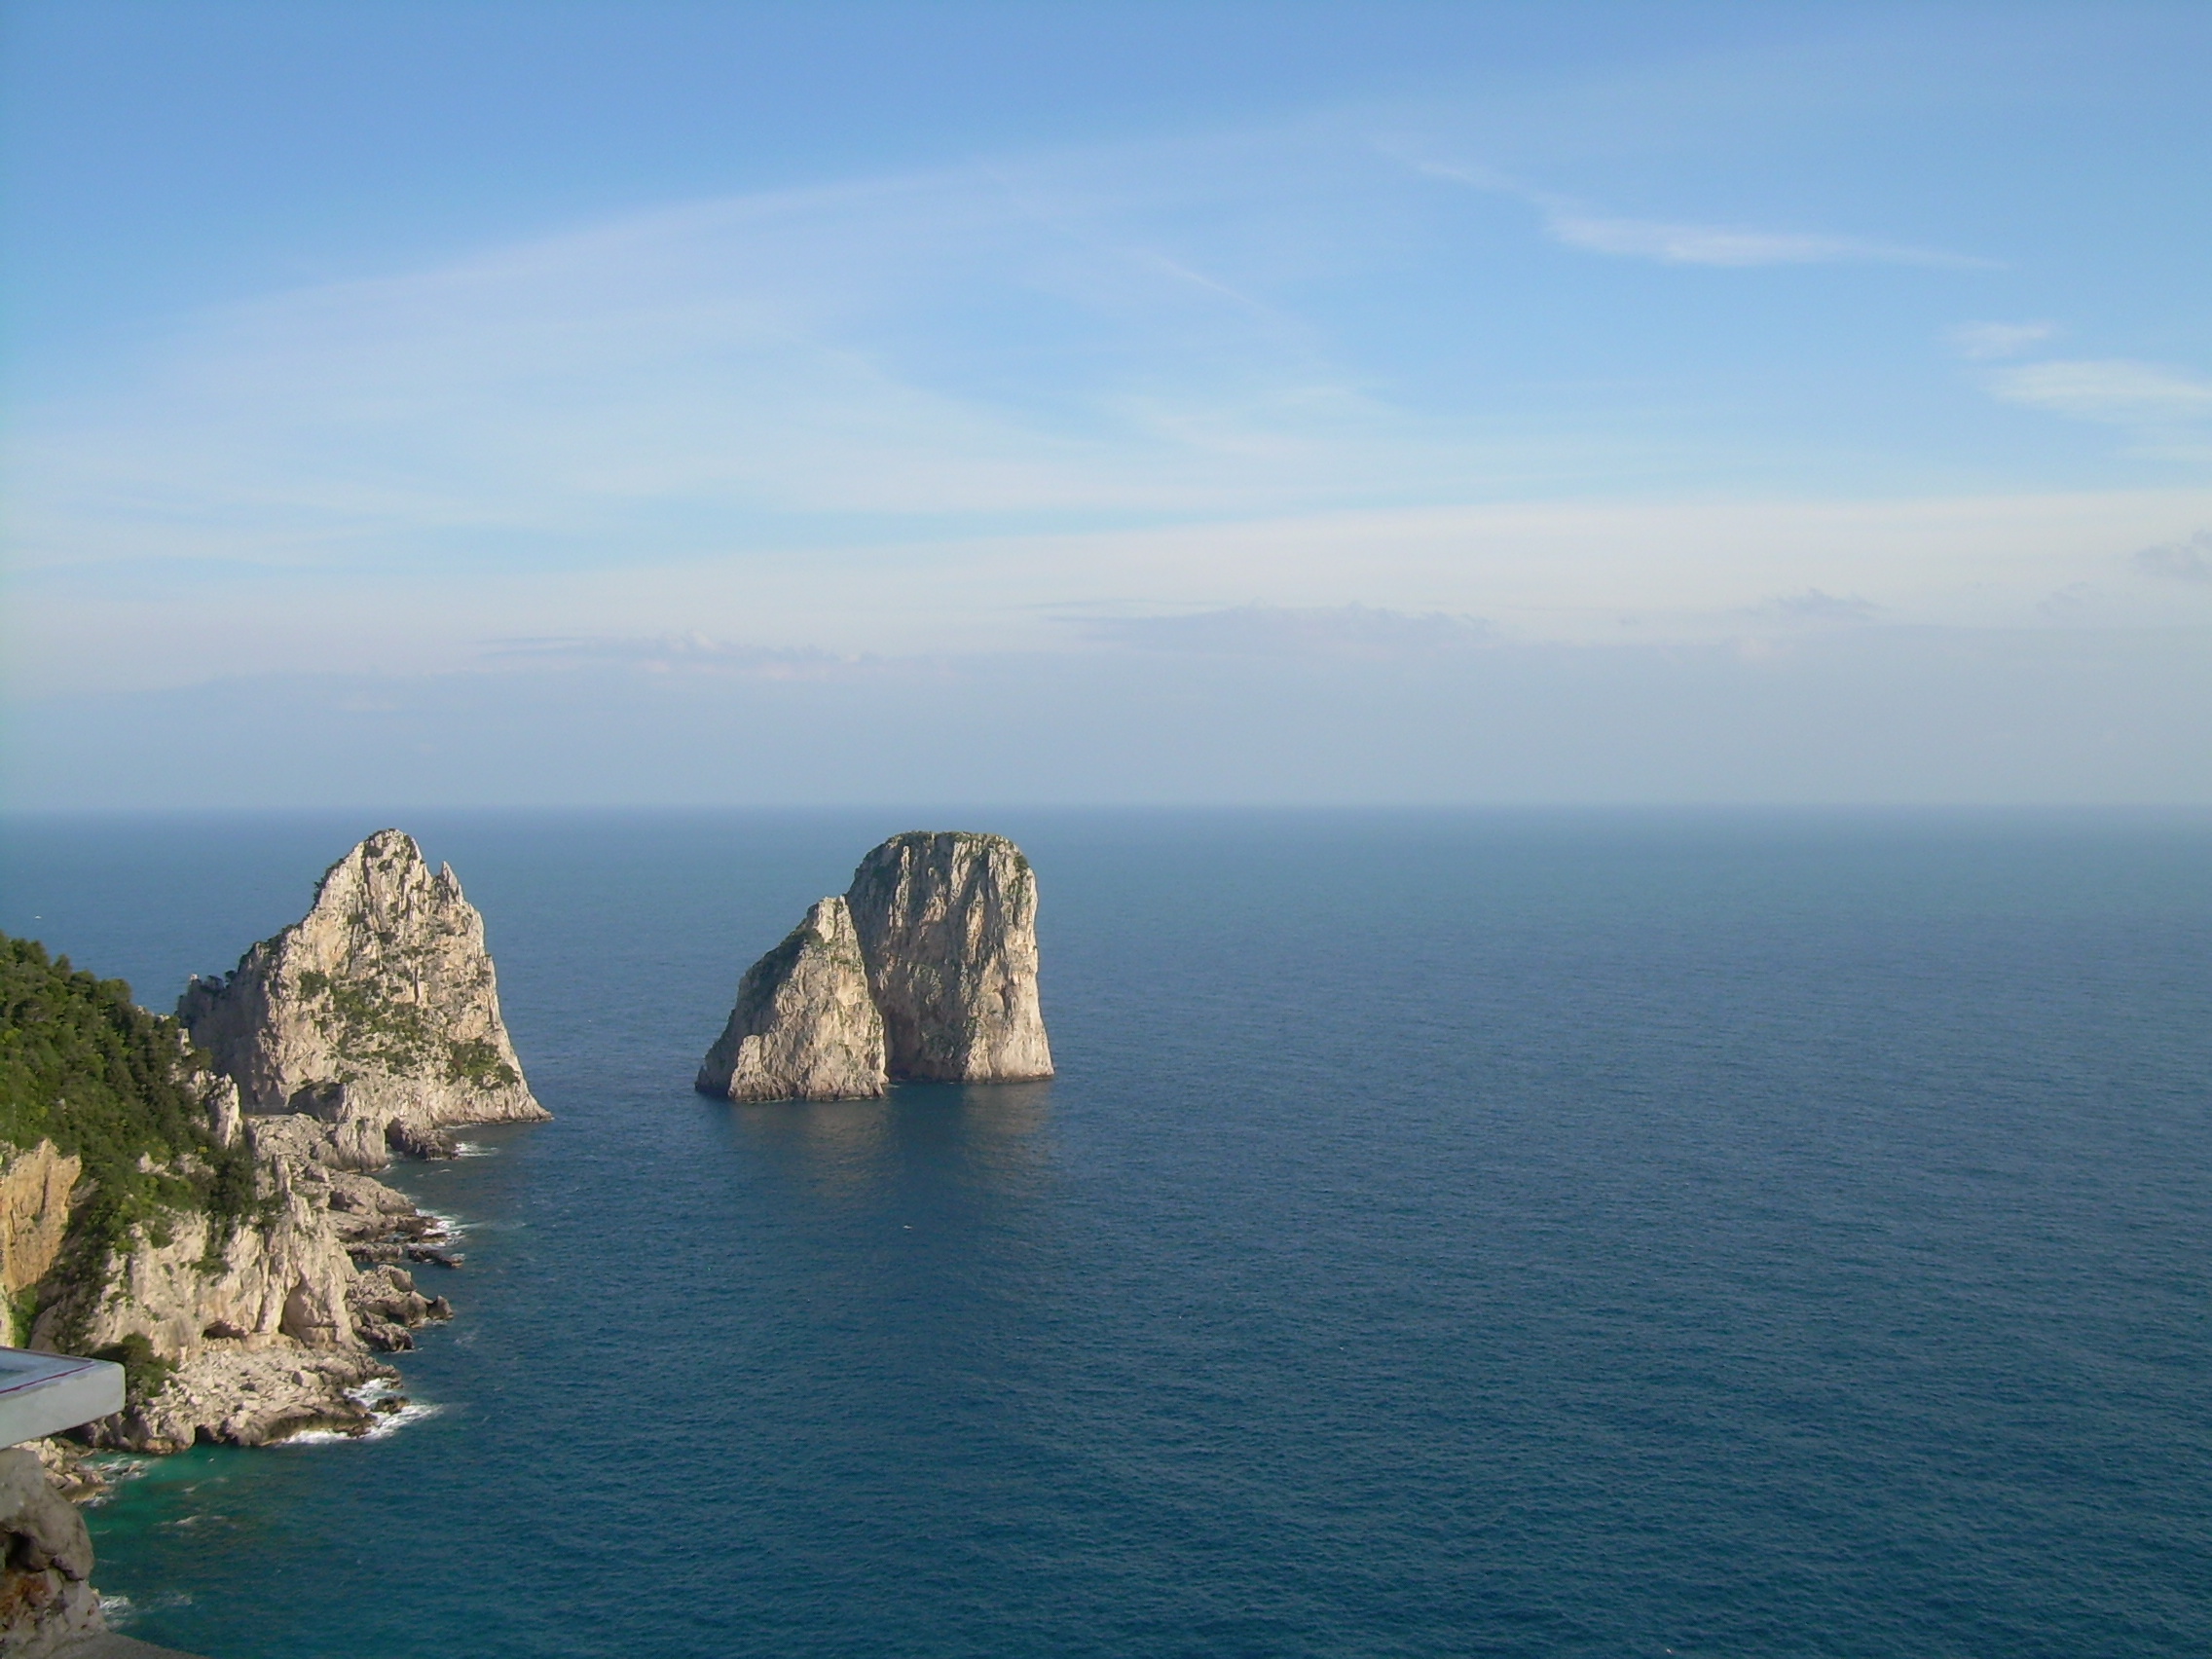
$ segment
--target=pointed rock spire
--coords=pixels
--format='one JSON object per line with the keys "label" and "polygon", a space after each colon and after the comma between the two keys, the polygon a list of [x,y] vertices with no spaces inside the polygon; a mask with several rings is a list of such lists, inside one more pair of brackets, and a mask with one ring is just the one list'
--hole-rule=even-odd
{"label": "pointed rock spire", "polygon": [[373,1139],[419,1150],[439,1147],[446,1124],[548,1119],[526,1084],[502,1018],[481,916],[466,901],[450,866],[432,873],[411,836],[387,829],[361,842],[326,871],[305,918],[249,950],[235,971],[218,981],[194,977],[178,1003],[178,1014],[194,1042],[210,1052],[220,1073],[235,1081],[250,1113],[308,1112],[330,1123],[370,1125]]}

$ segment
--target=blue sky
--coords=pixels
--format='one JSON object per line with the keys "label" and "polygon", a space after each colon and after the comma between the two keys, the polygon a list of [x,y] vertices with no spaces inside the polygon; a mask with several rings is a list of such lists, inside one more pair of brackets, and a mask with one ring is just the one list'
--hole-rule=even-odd
{"label": "blue sky", "polygon": [[[19,805],[803,801],[905,798],[1369,800],[2212,800],[2212,9],[2169,7],[815,5],[101,5],[4,9],[8,796]],[[917,746],[964,732],[961,771],[885,756],[869,729],[905,720]],[[189,708],[205,740],[134,753]]]}

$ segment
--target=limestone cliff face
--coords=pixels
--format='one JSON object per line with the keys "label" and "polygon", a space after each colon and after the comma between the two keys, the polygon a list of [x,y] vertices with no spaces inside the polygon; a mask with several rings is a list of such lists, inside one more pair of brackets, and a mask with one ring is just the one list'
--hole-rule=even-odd
{"label": "limestone cliff face", "polygon": [[247,1113],[304,1112],[329,1124],[369,1125],[352,1136],[378,1163],[376,1140],[387,1134],[400,1150],[438,1151],[445,1125],[548,1118],[530,1092],[500,1014],[495,977],[479,913],[467,903],[450,866],[432,873],[410,836],[391,829],[369,837],[329,868],[304,920],[251,949],[222,980],[193,979],[177,1010],[193,1042],[212,1053],[218,1072],[236,1081]]}
{"label": "limestone cliff face", "polygon": [[[161,1371],[150,1388],[135,1385],[126,1412],[86,1426],[85,1437],[97,1446],[170,1454],[203,1440],[251,1447],[309,1429],[363,1430],[375,1420],[363,1385],[397,1377],[376,1352],[412,1346],[409,1328],[452,1315],[444,1299],[423,1296],[407,1273],[389,1263],[403,1257],[451,1262],[454,1258],[423,1242],[436,1232],[403,1196],[370,1179],[263,1147],[256,1132],[259,1200],[254,1213],[224,1237],[206,1213],[172,1209],[137,1225],[111,1257],[63,1262],[32,1334],[31,1346],[96,1353],[139,1343]],[[305,1120],[257,1121],[255,1130]]]}
{"label": "limestone cliff face", "polygon": [[818,1100],[871,1097],[886,1091],[884,1024],[871,1000],[865,962],[846,901],[830,896],[813,905],[796,929],[745,974],[725,1031],[706,1055],[695,1084],[701,1091],[743,1102],[794,1098]]}
{"label": "limestone cliff face", "polygon": [[1029,1080],[1051,1076],[1052,1064],[1039,1001],[1035,923],[1038,896],[1034,871],[1016,845],[1002,836],[962,832],[911,832],[894,837],[866,854],[846,896],[886,1037],[888,1069],[893,1077],[967,1082]]}
{"label": "limestone cliff face", "polygon": [[[85,1285],[42,1311],[33,1340],[40,1346],[67,1332],[77,1351],[95,1352],[134,1334],[145,1337],[155,1356],[173,1364],[189,1363],[208,1348],[211,1340],[239,1341],[250,1346],[359,1348],[347,1302],[354,1269],[326,1213],[326,1196],[313,1167],[276,1159],[263,1165],[261,1211],[210,1250],[212,1219],[203,1211],[170,1211],[134,1229],[128,1248],[118,1252],[103,1282]],[[236,1333],[224,1339],[210,1339],[210,1332]]]}
{"label": "limestone cliff face", "polygon": [[[83,1168],[81,1159],[62,1156],[51,1141],[41,1141],[34,1149],[12,1156],[0,1169],[0,1287],[11,1300],[46,1277],[62,1249],[71,1215],[71,1197]],[[5,1340],[16,1343],[27,1333],[10,1330]]]}

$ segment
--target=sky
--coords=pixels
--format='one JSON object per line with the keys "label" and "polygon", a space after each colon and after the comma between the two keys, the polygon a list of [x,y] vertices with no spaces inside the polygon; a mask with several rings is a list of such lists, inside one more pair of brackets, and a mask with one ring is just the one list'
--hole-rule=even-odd
{"label": "sky", "polygon": [[0,525],[5,547],[0,800],[16,808],[946,803],[2212,804],[2212,6],[2152,5],[810,4],[7,0],[0,7]]}

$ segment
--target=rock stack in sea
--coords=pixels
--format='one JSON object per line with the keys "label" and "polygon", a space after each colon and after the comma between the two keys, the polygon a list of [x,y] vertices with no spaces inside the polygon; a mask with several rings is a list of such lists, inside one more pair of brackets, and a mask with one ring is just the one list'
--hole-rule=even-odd
{"label": "rock stack in sea", "polygon": [[1035,872],[1016,845],[1002,836],[965,832],[911,832],[892,837],[864,858],[845,896],[819,901],[795,931],[745,975],[729,1023],[703,1064],[696,1085],[702,1091],[738,1100],[856,1098],[881,1094],[893,1079],[977,1083],[1035,1080],[1053,1075],[1038,994]]}
{"label": "rock stack in sea", "polygon": [[1033,868],[1015,844],[1003,836],[958,832],[911,832],[892,837],[865,856],[846,894],[876,1003],[884,1017],[890,1073],[895,1077],[968,1082],[1012,1081],[1050,1077],[1052,1065],[1038,996],[1037,884]]}
{"label": "rock stack in sea", "polygon": [[467,902],[449,865],[432,873],[411,836],[388,829],[369,837],[329,867],[304,919],[248,950],[234,972],[218,979],[193,978],[177,1011],[192,1042],[212,1054],[218,1072],[236,1083],[246,1114],[303,1114],[323,1126],[323,1162],[361,1169],[381,1168],[392,1152],[450,1155],[453,1124],[544,1120],[550,1116],[533,1097],[504,1026],[481,917]]}
{"label": "rock stack in sea", "polygon": [[858,1098],[881,1094],[887,1086],[884,1024],[870,996],[866,967],[845,899],[830,897],[818,902],[786,940],[745,974],[726,1029],[705,1057],[696,1084],[700,1090],[741,1102],[793,1098]]}

